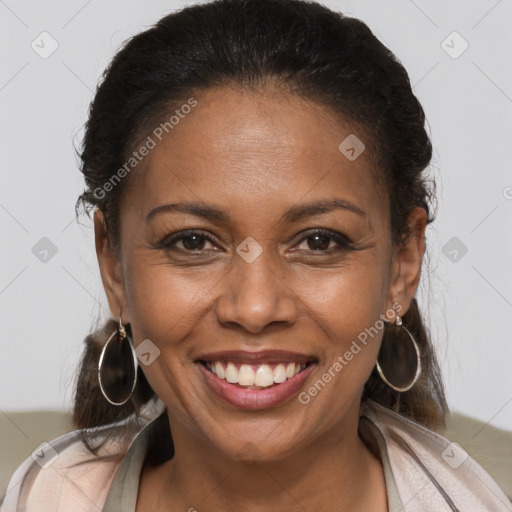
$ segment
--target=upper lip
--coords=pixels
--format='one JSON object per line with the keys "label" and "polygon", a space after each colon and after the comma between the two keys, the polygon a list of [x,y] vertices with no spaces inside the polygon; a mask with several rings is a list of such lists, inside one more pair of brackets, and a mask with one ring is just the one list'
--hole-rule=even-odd
{"label": "upper lip", "polygon": [[206,353],[197,358],[196,360],[205,362],[212,361],[228,361],[237,362],[242,364],[246,363],[251,364],[261,364],[288,363],[292,362],[299,363],[306,363],[316,361],[315,357],[300,353],[280,350],[270,350],[252,351],[232,350],[230,351],[222,351]]}

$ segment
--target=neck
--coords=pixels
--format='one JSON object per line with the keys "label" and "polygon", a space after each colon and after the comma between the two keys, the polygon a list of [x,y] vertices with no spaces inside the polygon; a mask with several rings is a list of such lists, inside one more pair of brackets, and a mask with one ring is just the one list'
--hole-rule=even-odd
{"label": "neck", "polygon": [[331,508],[340,512],[366,510],[387,511],[387,502],[383,472],[380,463],[369,450],[358,435],[359,403],[338,422],[313,442],[303,447],[299,447],[286,457],[276,461],[235,461],[195,436],[183,425],[171,423],[176,452],[173,458],[157,468],[143,470],[152,482],[154,500],[152,504],[153,510],[197,510],[203,512],[227,509],[254,512],[273,510],[293,511],[298,510],[325,510]]}

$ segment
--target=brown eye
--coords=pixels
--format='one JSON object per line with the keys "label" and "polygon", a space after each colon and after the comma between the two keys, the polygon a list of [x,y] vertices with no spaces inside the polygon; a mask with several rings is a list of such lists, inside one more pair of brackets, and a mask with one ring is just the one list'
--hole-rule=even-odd
{"label": "brown eye", "polygon": [[182,242],[183,247],[187,250],[191,250],[191,251],[204,249],[204,246],[206,242],[206,238],[202,235],[192,234],[193,235],[184,236],[177,240]]}
{"label": "brown eye", "polygon": [[[311,233],[301,239],[300,244],[307,243],[307,248],[314,252],[324,252],[328,253],[350,249],[352,246],[351,242],[344,236],[338,233],[325,230],[318,230]],[[335,243],[334,247],[330,246],[333,241]]]}
{"label": "brown eye", "polygon": [[306,239],[308,242],[308,247],[312,250],[327,250],[329,247],[332,239],[326,235],[316,234],[311,236]]}
{"label": "brown eye", "polygon": [[[210,249],[205,249],[205,244],[208,243],[214,244],[212,239],[204,234],[194,231],[185,231],[163,239],[160,243],[158,247],[168,249],[176,249],[187,252],[198,252]],[[181,242],[181,247],[176,245]]]}

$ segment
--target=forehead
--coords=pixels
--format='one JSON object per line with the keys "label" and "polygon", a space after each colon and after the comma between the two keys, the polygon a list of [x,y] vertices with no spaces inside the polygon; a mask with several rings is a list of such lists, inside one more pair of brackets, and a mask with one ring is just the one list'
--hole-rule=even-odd
{"label": "forehead", "polygon": [[[320,198],[342,197],[356,204],[377,210],[385,207],[383,190],[379,188],[376,178],[378,172],[373,165],[370,151],[366,148],[356,159],[351,148],[359,140],[369,149],[369,142],[360,128],[335,116],[324,107],[304,100],[294,95],[274,91],[254,92],[220,88],[196,95],[197,104],[189,113],[181,115],[177,124],[159,140],[153,135],[156,145],[133,175],[141,216],[156,206],[176,200],[186,199],[223,205],[239,217],[263,210],[275,217],[284,206]],[[356,146],[355,151],[360,152],[363,146]]]}

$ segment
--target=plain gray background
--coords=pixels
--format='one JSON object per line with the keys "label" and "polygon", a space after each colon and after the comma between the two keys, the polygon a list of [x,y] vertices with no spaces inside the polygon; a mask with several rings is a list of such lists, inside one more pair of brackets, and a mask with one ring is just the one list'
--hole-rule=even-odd
{"label": "plain gray background", "polygon": [[[79,226],[74,219],[74,204],[84,186],[72,145],[80,143],[81,131],[97,81],[119,45],[130,36],[145,29],[167,13],[192,2],[125,0],[0,1],[0,153],[1,157],[0,220],[2,239],[0,254],[0,411],[70,407],[75,370],[85,337],[98,319],[109,315],[96,261],[91,223],[83,216]],[[444,374],[450,407],[502,427],[512,429],[512,171],[512,71],[510,55],[512,46],[512,1],[478,1],[362,0],[358,1],[327,1],[323,4],[363,20],[406,66],[415,91],[425,110],[434,147],[432,169],[438,182],[438,218],[427,230],[429,257],[418,298],[430,326]],[[57,49],[45,59],[30,46],[34,42],[42,53],[58,43]],[[55,246],[43,262],[41,249]]]}

